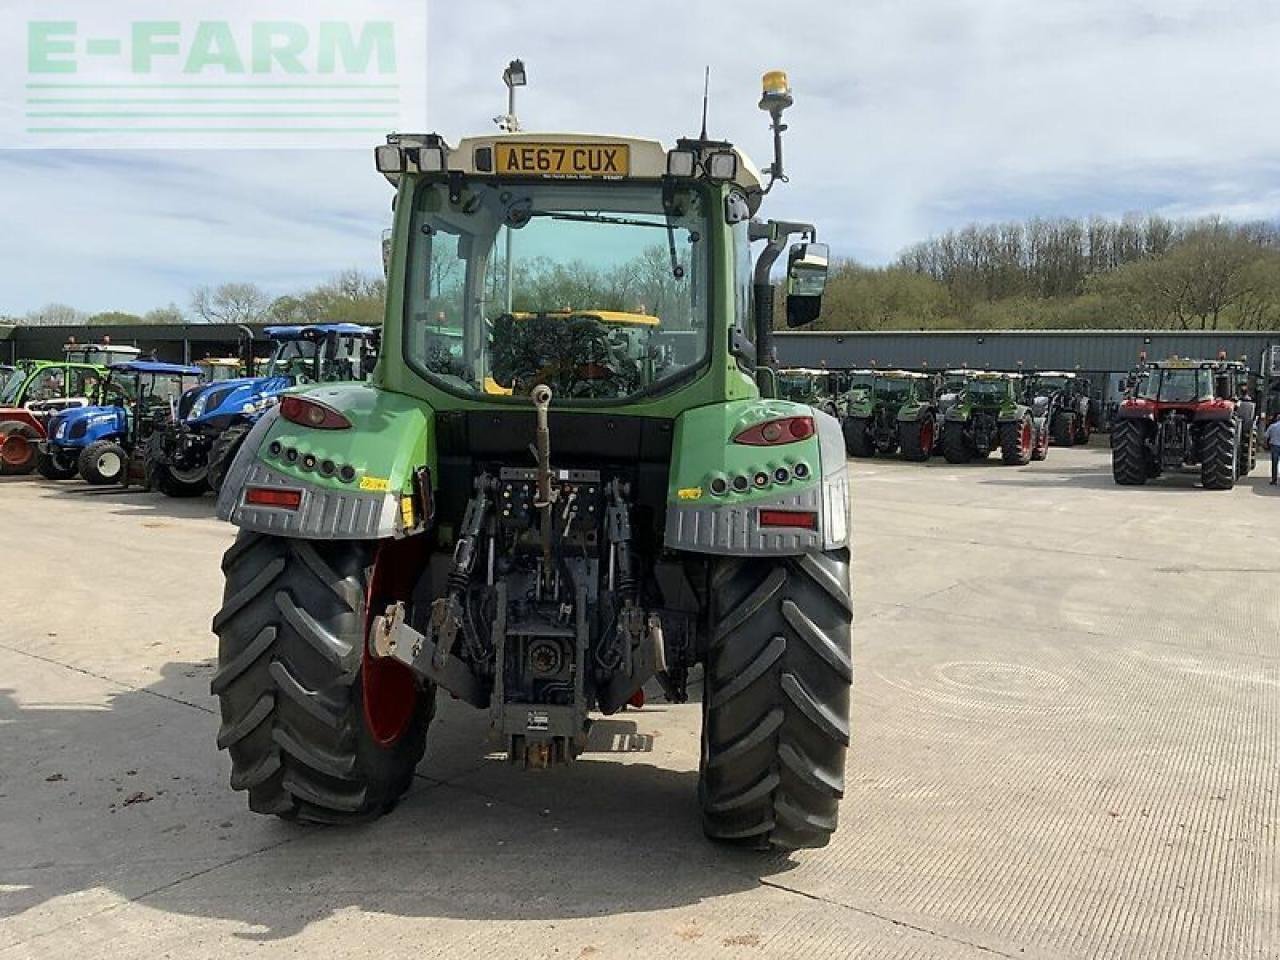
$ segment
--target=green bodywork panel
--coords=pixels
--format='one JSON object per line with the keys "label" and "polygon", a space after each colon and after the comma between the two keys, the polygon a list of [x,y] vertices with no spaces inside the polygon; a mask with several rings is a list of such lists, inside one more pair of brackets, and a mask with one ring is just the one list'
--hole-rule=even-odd
{"label": "green bodywork panel", "polygon": [[[419,401],[365,384],[317,385],[289,391],[285,394],[312,398],[342,412],[351,422],[353,430],[315,430],[277,417],[260,445],[257,456],[279,473],[306,484],[329,490],[402,493],[412,491],[413,470],[425,464],[435,476],[436,464],[432,410]],[[318,461],[331,460],[336,464],[351,464],[357,471],[355,480],[346,484],[337,475],[326,477],[302,467],[302,455],[313,453]],[[272,442],[300,451],[298,461],[293,463],[269,453]]]}
{"label": "green bodywork panel", "polygon": [[[747,503],[775,498],[780,491],[797,492],[817,484],[821,471],[817,434],[805,440],[771,446],[753,446],[733,443],[731,439],[743,430],[765,421],[784,417],[811,416],[814,412],[806,405],[784,400],[772,399],[733,402],[690,410],[677,419],[667,500],[669,504],[712,503]],[[792,479],[785,485],[771,482],[763,487],[752,486],[745,492],[733,491],[732,481],[737,475],[751,479],[759,470],[771,474],[779,467],[786,467],[793,474],[796,463],[804,463],[810,474],[805,480]],[[718,477],[725,479],[729,489],[722,496],[711,493],[711,482]]]}

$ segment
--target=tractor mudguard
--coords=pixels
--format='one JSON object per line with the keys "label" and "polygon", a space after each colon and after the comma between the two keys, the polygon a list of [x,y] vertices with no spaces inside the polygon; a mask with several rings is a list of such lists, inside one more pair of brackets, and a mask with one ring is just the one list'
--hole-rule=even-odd
{"label": "tractor mudguard", "polygon": [[0,408],[0,423],[17,422],[25,424],[37,430],[42,437],[45,433],[45,424],[29,410],[21,407],[7,408]]}
{"label": "tractor mudguard", "polygon": [[899,422],[917,422],[923,419],[928,415],[932,415],[931,409],[926,405],[904,405],[899,408],[895,419]]}
{"label": "tractor mudguard", "polygon": [[1019,422],[1025,418],[1029,412],[1029,407],[1022,405],[1014,405],[1010,407],[1002,407],[997,418],[999,423],[1014,423]]}
{"label": "tractor mudguard", "polygon": [[[778,400],[743,400],[685,411],[675,422],[664,544],[669,549],[715,554],[775,556],[796,555],[839,548],[848,543],[848,484],[844,440],[839,420],[804,404]],[[816,430],[810,437],[771,444],[734,441],[746,431],[773,420],[811,416]]]}
{"label": "tractor mudguard", "polygon": [[[266,413],[250,431],[223,481],[217,504],[217,516],[247,530],[287,537],[318,539],[381,539],[406,536],[424,530],[424,520],[414,502],[416,468],[425,463],[434,477],[436,462],[432,411],[421,402],[365,384],[347,383],[311,387],[286,394],[316,401],[348,420],[350,429],[316,429],[283,419],[279,405]],[[262,489],[299,494],[295,506],[246,502],[247,490]]]}
{"label": "tractor mudguard", "polygon": [[1193,413],[1192,418],[1194,422],[1218,421],[1231,419],[1238,414],[1233,404],[1219,401],[1219,402],[1208,403],[1197,406]]}

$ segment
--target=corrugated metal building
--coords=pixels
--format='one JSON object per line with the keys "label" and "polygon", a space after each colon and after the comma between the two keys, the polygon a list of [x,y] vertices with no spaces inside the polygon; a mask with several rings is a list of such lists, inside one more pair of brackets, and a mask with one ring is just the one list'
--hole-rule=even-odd
{"label": "corrugated metal building", "polygon": [[787,366],[842,368],[880,367],[934,370],[965,367],[1002,370],[1035,369],[1077,369],[1094,373],[1118,373],[1130,370],[1144,351],[1152,360],[1173,356],[1215,358],[1222,350],[1232,359],[1246,358],[1253,374],[1280,373],[1280,362],[1263,369],[1272,346],[1280,346],[1280,331],[1249,332],[1100,331],[1091,330],[1047,331],[974,330],[970,331],[801,331],[776,333],[775,341],[780,363]]}

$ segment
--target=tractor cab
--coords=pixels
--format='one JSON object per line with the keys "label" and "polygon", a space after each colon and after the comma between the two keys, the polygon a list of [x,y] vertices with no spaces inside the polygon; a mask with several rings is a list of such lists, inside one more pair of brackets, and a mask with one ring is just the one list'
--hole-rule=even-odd
{"label": "tractor cab", "polygon": [[242,378],[245,374],[244,362],[240,358],[230,357],[224,357],[210,358],[206,357],[194,362],[194,366],[198,367],[201,371],[201,381],[207,384],[216,383]]}
{"label": "tractor cab", "polygon": [[80,343],[73,339],[68,340],[63,347],[64,360],[69,363],[86,364],[106,368],[118,363],[123,363],[140,358],[141,350],[137,347],[111,344],[109,339],[105,339],[99,343]]}
{"label": "tractor cab", "polygon": [[65,411],[53,417],[48,424],[48,439],[40,445],[39,471],[49,479],[69,479],[78,473],[86,482],[99,485],[129,481],[126,473],[131,454],[142,446],[153,432],[173,417],[183,392],[198,382],[201,375],[200,367],[136,360],[112,365],[100,389],[98,404]]}

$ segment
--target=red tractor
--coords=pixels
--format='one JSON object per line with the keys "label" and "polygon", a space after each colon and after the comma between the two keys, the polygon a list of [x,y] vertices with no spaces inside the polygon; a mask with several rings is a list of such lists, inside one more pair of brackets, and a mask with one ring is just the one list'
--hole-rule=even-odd
{"label": "red tractor", "polygon": [[1256,406],[1247,394],[1247,370],[1243,362],[1172,359],[1141,364],[1133,374],[1127,398],[1121,403],[1111,436],[1113,475],[1119,485],[1141,485],[1167,471],[1199,465],[1202,486],[1206,489],[1232,489],[1237,478],[1250,472],[1256,462]]}

